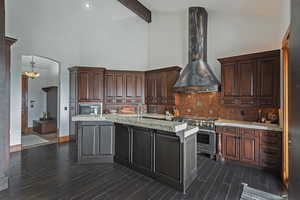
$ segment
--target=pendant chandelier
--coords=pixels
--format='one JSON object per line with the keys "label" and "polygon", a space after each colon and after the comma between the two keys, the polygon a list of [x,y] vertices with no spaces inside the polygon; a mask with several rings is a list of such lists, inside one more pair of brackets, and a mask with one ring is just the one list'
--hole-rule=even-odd
{"label": "pendant chandelier", "polygon": [[32,70],[33,71],[28,72],[30,71],[26,72],[24,72],[24,76],[25,75],[30,78],[33,79],[38,78],[40,75],[40,73],[36,72],[34,72],[34,68],[36,63],[34,62],[34,58],[32,55],[32,61],[30,62]]}

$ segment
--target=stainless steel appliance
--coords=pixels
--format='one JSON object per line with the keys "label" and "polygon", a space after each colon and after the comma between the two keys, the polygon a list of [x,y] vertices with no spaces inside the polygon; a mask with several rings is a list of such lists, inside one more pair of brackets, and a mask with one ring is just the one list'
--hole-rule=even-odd
{"label": "stainless steel appliance", "polygon": [[103,105],[102,103],[93,103],[85,102],[83,103],[79,103],[79,114],[82,115],[102,115]]}
{"label": "stainless steel appliance", "polygon": [[198,126],[199,130],[197,134],[197,153],[200,154],[208,154],[212,160],[217,154],[217,144],[218,144],[217,140],[217,136],[215,128],[215,124],[216,118],[204,118],[184,117],[178,117],[173,119],[173,120],[178,121],[185,122],[189,123],[187,124],[193,126]]}

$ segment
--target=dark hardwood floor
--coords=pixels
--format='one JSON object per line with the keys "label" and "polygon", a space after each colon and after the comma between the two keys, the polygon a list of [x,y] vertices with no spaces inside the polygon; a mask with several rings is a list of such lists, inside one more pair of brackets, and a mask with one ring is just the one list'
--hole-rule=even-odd
{"label": "dark hardwood floor", "polygon": [[0,192],[0,199],[3,200],[7,199],[14,200],[20,199],[25,200],[34,199],[38,200],[51,199],[84,199],[88,200],[93,199],[106,199],[111,200],[116,199],[123,200],[127,199],[132,200],[157,199],[198,199],[217,200],[221,199],[234,200],[239,199],[242,188],[241,183],[246,182],[252,187],[277,194],[281,194],[283,191],[279,178],[261,170],[240,166],[233,163],[228,163],[224,164],[213,161],[203,156],[198,156],[198,177],[185,195],[167,186],[120,165],[114,164],[80,165],[73,162],[75,143],[67,143],[63,144],[52,144],[22,151],[11,155],[10,181],[10,188],[4,192]]}

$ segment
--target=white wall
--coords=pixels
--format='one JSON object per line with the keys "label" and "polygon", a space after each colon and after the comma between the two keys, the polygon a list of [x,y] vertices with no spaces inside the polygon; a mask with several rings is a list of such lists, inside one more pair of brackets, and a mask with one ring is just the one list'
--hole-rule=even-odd
{"label": "white wall", "polygon": [[[208,63],[220,79],[220,65],[216,59],[219,58],[268,50],[279,49],[280,47],[280,25],[279,18],[264,16],[260,16],[238,15],[208,10],[209,21],[208,22]],[[153,22],[150,26],[149,47],[149,62],[151,67],[156,67],[178,65],[182,67],[185,67],[188,61],[188,12],[163,13],[154,11]]]}
{"label": "white wall", "polygon": [[63,107],[68,107],[69,89],[69,74],[67,69],[72,66],[79,65],[106,66],[115,66],[115,68],[122,68],[129,67],[145,69],[148,64],[148,24],[128,10],[117,1],[103,0],[94,1],[96,8],[90,11],[86,11],[81,8],[82,0],[49,0],[45,1],[37,0],[28,0],[24,1],[16,0],[6,0],[6,35],[17,38],[18,42],[12,47],[11,104],[11,145],[21,144],[21,55],[38,55],[58,61],[60,66],[60,136],[65,136],[69,135],[69,119],[68,112]]}
{"label": "white wall", "polygon": [[291,22],[291,0],[284,0],[283,2],[282,0],[281,12],[282,10],[281,17],[281,32],[282,38],[283,38],[288,29],[289,26]]}

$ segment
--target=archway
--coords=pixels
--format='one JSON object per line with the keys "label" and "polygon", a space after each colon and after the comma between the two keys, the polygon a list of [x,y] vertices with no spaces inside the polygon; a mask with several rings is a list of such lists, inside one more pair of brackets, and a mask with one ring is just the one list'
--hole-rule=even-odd
{"label": "archway", "polygon": [[50,144],[58,142],[60,122],[60,63],[52,59],[46,57],[35,55],[22,55],[22,124],[22,149],[30,148],[42,145]]}

